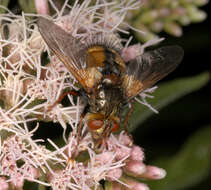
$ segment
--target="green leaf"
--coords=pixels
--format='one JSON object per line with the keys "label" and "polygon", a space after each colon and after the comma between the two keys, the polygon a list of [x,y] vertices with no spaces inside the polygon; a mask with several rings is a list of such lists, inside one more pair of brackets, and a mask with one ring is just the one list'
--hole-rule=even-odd
{"label": "green leaf", "polygon": [[18,0],[20,5],[22,9],[25,13],[36,13],[35,4],[33,0]]}
{"label": "green leaf", "polygon": [[170,158],[160,159],[162,160],[156,162],[163,168],[167,171],[167,176],[163,180],[150,182],[151,189],[174,190],[185,189],[183,188],[194,186],[208,176],[211,170],[211,126],[207,126],[202,128],[187,140],[187,141],[179,152],[175,155]]}
{"label": "green leaf", "polygon": [[[0,0],[0,5],[6,7],[8,6],[9,2],[9,0]],[[0,13],[5,13],[6,11],[6,9],[0,7]]]}
{"label": "green leaf", "polygon": [[[209,81],[210,77],[209,73],[205,72],[207,73],[203,73],[196,76],[177,79],[161,84],[158,88],[153,94],[154,98],[152,99],[147,99],[147,102],[153,107],[158,110],[166,106],[172,102],[188,94],[201,88],[202,87]],[[129,123],[131,124],[129,127],[129,131],[133,131],[136,128],[148,118],[154,114],[156,114],[149,109],[149,108],[139,103],[135,103],[134,110],[134,111],[131,118]]]}

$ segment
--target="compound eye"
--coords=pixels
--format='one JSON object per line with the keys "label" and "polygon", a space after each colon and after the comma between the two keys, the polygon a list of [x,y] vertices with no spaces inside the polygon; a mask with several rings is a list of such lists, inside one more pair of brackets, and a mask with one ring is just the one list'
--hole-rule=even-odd
{"label": "compound eye", "polygon": [[113,121],[112,126],[112,132],[114,132],[118,131],[118,130],[120,126],[118,125],[120,124],[115,121]]}
{"label": "compound eye", "polygon": [[92,120],[88,122],[88,126],[90,129],[95,130],[100,129],[103,125],[104,122],[101,120]]}

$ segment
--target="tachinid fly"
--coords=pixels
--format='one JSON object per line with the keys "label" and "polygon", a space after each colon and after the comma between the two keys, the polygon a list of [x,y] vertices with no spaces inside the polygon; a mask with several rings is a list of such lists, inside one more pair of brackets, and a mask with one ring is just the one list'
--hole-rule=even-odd
{"label": "tachinid fly", "polygon": [[81,85],[82,89],[78,93],[87,100],[87,105],[82,115],[85,117],[88,126],[94,140],[97,141],[107,137],[112,132],[118,130],[120,123],[120,115],[123,105],[130,101],[145,89],[149,88],[176,68],[181,61],[184,53],[182,48],[178,46],[166,46],[150,51],[148,51],[130,61],[125,62],[121,56],[121,52],[123,48],[120,42],[111,34],[96,34],[90,35],[90,39],[84,42],[77,39],[49,20],[40,17],[38,21],[39,30],[44,40],[55,55],[59,58]]}

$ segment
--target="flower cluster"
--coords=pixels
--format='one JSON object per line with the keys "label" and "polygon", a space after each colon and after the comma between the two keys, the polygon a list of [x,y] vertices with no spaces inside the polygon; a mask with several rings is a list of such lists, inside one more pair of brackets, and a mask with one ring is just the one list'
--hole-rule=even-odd
{"label": "flower cluster", "polygon": [[194,23],[203,21],[206,17],[206,13],[202,10],[201,11],[199,7],[203,6],[209,2],[209,0],[176,0],[178,1],[172,0],[158,1],[150,0],[143,0],[142,6],[136,11],[136,13],[133,12],[129,15],[128,20],[134,27],[140,29],[146,33],[137,33],[138,38],[143,41],[147,41],[156,37],[159,32],[164,31],[171,35],[178,37],[182,36],[182,27],[191,24],[189,23]]}
{"label": "flower cluster", "polygon": [[[54,190],[61,189],[85,189],[89,190],[94,189],[138,189],[149,189],[146,185],[135,180],[135,178],[142,179],[159,179],[165,177],[165,171],[159,168],[152,166],[147,166],[143,163],[144,159],[144,154],[141,148],[135,145],[128,134],[123,132],[116,136],[112,135],[106,140],[105,144],[100,151],[96,150],[95,145],[88,131],[85,123],[80,137],[78,136],[77,127],[80,120],[80,115],[84,107],[83,101],[68,95],[67,105],[57,104],[52,107],[64,91],[72,89],[78,90],[77,82],[73,76],[50,50],[44,42],[35,23],[37,15],[24,14],[20,15],[15,15],[10,12],[0,16],[1,27],[0,38],[0,137],[0,189],[6,190],[11,186],[18,189],[22,188],[25,180],[38,183],[47,186],[51,186]],[[75,38],[79,38],[82,40],[94,32],[109,32],[114,33],[121,32],[128,33],[127,29],[128,25],[123,22],[127,12],[136,8],[140,1],[131,0],[130,2],[124,1],[103,2],[97,1],[96,5],[92,5],[90,0],[85,1],[81,4],[76,3],[72,6],[68,5],[68,1],[65,2],[61,10],[58,10],[51,0],[49,2],[56,13],[53,18],[55,22],[66,31],[72,34]],[[58,122],[64,129],[63,137],[66,145],[58,147],[52,140],[48,139],[48,142],[56,149],[52,151],[41,145],[44,140],[34,140],[33,136],[39,127],[39,121],[47,121]],[[159,42],[161,40],[151,41],[143,45],[128,46],[130,40],[120,39],[127,44],[121,54],[124,60],[129,60],[143,53],[145,47]],[[48,7],[41,7],[42,3],[47,6],[46,1],[36,1],[36,6],[40,13],[48,14]],[[154,88],[147,90],[140,95],[142,100],[136,100],[150,107],[145,100],[154,89]],[[65,130],[70,126],[72,131],[66,141]],[[32,130],[30,130],[28,124],[32,121],[38,125]],[[105,181],[103,186],[101,181]]]}
{"label": "flower cluster", "polygon": [[[130,136],[124,132],[123,132],[118,135],[111,135],[106,142],[106,146],[98,153],[95,152],[93,148],[94,144],[91,142],[91,138],[90,134],[85,135],[85,137],[77,144],[77,139],[72,133],[69,139],[67,145],[61,149],[57,148],[57,153],[61,155],[65,160],[64,167],[53,172],[48,175],[48,179],[53,189],[87,189],[91,188],[98,189],[103,189],[99,181],[106,180],[106,186],[110,186],[110,189],[114,189],[117,188],[121,189],[148,190],[149,188],[143,183],[136,181],[133,177],[140,179],[160,179],[165,177],[165,172],[163,169],[153,166],[147,166],[143,163],[144,159],[144,154],[142,149],[138,146],[133,144],[133,142]],[[75,161],[77,160],[83,160],[83,162]],[[54,146],[53,142],[51,142]]]}

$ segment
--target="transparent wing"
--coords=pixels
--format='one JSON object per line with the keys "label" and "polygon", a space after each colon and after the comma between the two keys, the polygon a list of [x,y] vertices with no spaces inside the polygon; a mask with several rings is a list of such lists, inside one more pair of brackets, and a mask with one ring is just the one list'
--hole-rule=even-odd
{"label": "transparent wing", "polygon": [[80,41],[76,39],[70,34],[66,32],[61,28],[55,24],[51,21],[42,17],[40,17],[37,23],[40,33],[50,49],[52,50],[68,69],[78,81],[82,86],[84,89],[88,91],[95,83],[99,78],[100,77],[98,71],[95,71],[95,68],[88,68],[84,67],[86,60],[86,56],[85,47]]}
{"label": "transparent wing", "polygon": [[136,57],[135,59],[130,61],[127,66],[127,70],[123,80],[123,84],[125,91],[126,96],[129,98],[134,97],[144,90],[155,84],[158,81],[167,75],[171,72],[178,66],[182,59],[184,54],[184,52],[182,48],[178,46],[166,46],[155,50],[146,52],[140,56]]}

